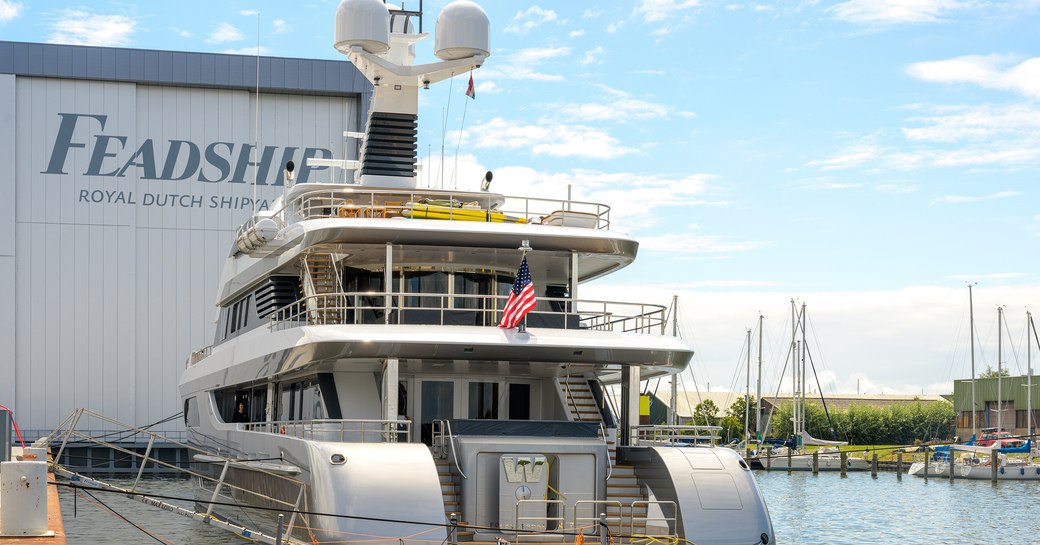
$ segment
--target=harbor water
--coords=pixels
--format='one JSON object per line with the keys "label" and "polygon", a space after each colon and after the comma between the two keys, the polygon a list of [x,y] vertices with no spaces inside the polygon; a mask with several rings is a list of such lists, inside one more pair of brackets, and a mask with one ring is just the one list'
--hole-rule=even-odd
{"label": "harbor water", "polygon": [[[944,543],[991,545],[1040,543],[1040,521],[1036,507],[1040,501],[1040,483],[1028,482],[949,481],[945,479],[923,479],[904,476],[900,482],[893,473],[880,473],[876,479],[866,472],[850,473],[845,479],[836,474],[819,474],[757,471],[755,476],[768,504],[778,543],[788,545],[799,544],[862,545],[872,544],[929,545]],[[82,493],[75,502],[67,489],[62,489],[61,500],[68,543],[81,545],[162,542],[174,544],[222,545],[248,543],[234,534],[110,493],[94,492],[95,496],[116,512],[155,536],[148,536]],[[155,479],[140,487],[150,493],[187,498],[191,496],[190,482],[182,479]]]}

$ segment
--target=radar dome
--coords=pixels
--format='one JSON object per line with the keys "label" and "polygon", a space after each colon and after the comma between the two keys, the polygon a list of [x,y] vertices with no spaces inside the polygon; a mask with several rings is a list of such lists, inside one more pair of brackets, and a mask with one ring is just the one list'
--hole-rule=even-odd
{"label": "radar dome", "polygon": [[456,0],[445,7],[439,15],[436,22],[435,53],[437,57],[443,60],[456,60],[479,54],[490,56],[490,24],[487,14],[480,6],[469,0]]}
{"label": "radar dome", "polygon": [[389,48],[389,31],[390,21],[389,12],[385,4],[380,0],[342,0],[336,12],[335,27],[335,48],[343,53],[348,53],[353,45],[360,45],[364,50],[374,54],[385,53]]}

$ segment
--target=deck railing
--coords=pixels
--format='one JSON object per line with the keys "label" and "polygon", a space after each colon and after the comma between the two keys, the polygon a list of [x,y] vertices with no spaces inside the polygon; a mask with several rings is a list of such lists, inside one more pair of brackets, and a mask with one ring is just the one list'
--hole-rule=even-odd
{"label": "deck railing", "polygon": [[[570,225],[606,230],[610,228],[610,207],[604,204],[584,201],[506,196],[475,193],[434,193],[418,189],[411,191],[388,188],[360,188],[356,186],[345,186],[341,189],[322,188],[300,194],[270,216],[280,223],[280,227],[299,221],[332,217],[353,218],[412,218],[421,219],[418,205],[433,206],[444,215],[441,219],[464,219],[468,221],[486,221],[473,218],[475,212],[493,212],[485,216],[487,221],[503,221],[502,214],[507,222]],[[248,229],[248,223],[242,229]]]}
{"label": "deck railing", "polygon": [[721,426],[716,426],[651,425],[653,426],[637,426],[632,429],[633,439],[633,445],[684,446],[702,445],[707,446],[715,446],[720,438]]}
{"label": "deck railing", "polygon": [[[452,325],[495,326],[506,301],[506,296],[385,292],[345,292],[308,296],[277,310],[268,317],[270,330],[281,330],[308,325],[380,324],[401,325]],[[631,333],[665,334],[666,307],[659,305],[542,297],[537,300],[542,304],[526,317],[526,326],[560,329],[611,331]]]}
{"label": "deck railing", "polygon": [[311,420],[276,421],[240,424],[245,430],[290,436],[303,439],[323,441],[362,443],[410,442],[411,434],[411,420],[341,419],[316,419]]}

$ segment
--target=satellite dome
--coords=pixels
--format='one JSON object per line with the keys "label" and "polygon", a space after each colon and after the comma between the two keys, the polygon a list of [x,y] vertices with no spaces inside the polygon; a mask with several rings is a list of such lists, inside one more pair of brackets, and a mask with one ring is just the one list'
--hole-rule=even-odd
{"label": "satellite dome", "polygon": [[490,24],[487,14],[480,6],[469,0],[455,0],[444,8],[439,15],[436,22],[435,55],[442,60],[452,60],[464,58],[479,54],[490,56]]}
{"label": "satellite dome", "polygon": [[359,45],[366,51],[375,54],[383,53],[389,50],[389,31],[390,21],[389,12],[385,4],[380,0],[342,0],[336,12],[335,27],[335,48],[343,53],[349,53],[352,46]]}

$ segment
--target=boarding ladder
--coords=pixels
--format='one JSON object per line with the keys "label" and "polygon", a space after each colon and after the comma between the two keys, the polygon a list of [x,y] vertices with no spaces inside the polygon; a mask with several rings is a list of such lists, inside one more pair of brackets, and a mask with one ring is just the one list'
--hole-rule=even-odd
{"label": "boarding ladder", "polygon": [[337,324],[342,323],[346,305],[341,296],[331,295],[340,292],[338,268],[333,254],[316,252],[305,255],[302,260],[301,277],[302,290],[307,300],[307,313],[309,321],[314,324]]}

